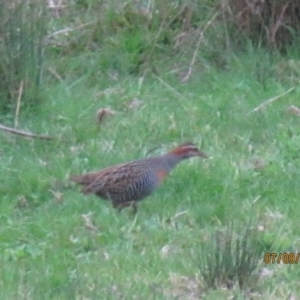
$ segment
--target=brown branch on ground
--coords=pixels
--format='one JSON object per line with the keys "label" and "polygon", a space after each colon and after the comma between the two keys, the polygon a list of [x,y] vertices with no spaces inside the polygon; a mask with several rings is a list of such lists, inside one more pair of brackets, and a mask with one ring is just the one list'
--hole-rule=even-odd
{"label": "brown branch on ground", "polygon": [[22,136],[31,138],[35,138],[47,140],[53,140],[57,138],[46,135],[38,135],[33,133],[20,130],[18,130],[14,128],[8,127],[0,124],[0,130],[1,130],[14,134]]}

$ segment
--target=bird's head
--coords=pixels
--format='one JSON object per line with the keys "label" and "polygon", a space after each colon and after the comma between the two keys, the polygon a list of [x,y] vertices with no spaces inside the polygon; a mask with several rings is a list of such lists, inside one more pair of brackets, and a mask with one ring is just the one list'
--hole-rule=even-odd
{"label": "bird's head", "polygon": [[208,156],[197,148],[193,143],[185,143],[181,145],[172,150],[170,153],[178,156],[182,158],[180,159],[185,159],[198,156],[205,158],[208,158]]}

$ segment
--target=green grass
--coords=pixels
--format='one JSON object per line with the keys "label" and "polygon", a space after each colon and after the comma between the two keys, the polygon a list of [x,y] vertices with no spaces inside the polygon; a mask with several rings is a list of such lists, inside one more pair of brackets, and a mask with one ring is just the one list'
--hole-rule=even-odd
{"label": "green grass", "polygon": [[[258,112],[249,113],[264,101],[282,93],[291,87],[268,73],[275,63],[265,53],[252,53],[236,56],[230,60],[227,70],[208,69],[204,72],[195,72],[188,83],[182,85],[173,75],[164,75],[160,80],[149,75],[142,81],[135,77],[121,76],[117,80],[102,74],[95,80],[94,71],[88,72],[90,56],[85,54],[77,58],[83,72],[86,61],[86,74],[79,76],[76,70],[74,58],[65,63],[66,70],[62,81],[49,81],[44,90],[45,101],[33,110],[21,110],[20,127],[36,133],[45,133],[59,138],[53,141],[31,140],[1,132],[0,213],[0,286],[2,299],[226,299],[233,296],[237,299],[283,299],[292,294],[299,298],[299,265],[263,265],[263,252],[299,252],[299,197],[300,137],[299,132],[300,118],[286,113],[288,105],[297,105],[300,93],[298,88]],[[113,164],[163,153],[184,141],[193,141],[211,158],[207,160],[193,159],[180,164],[153,195],[140,203],[138,214],[133,217],[129,211],[116,212],[109,203],[93,196],[84,196],[68,180],[68,175],[100,169]],[[212,242],[214,232],[226,228],[232,222],[234,236],[250,227],[259,228],[260,245],[261,257],[257,272],[269,270],[269,276],[263,276],[254,285],[240,289],[236,284],[230,289],[206,287],[201,274],[201,258],[210,255],[210,250],[200,245]],[[96,120],[96,109],[110,107],[116,114],[107,118],[99,125]],[[89,213],[96,230],[87,229],[82,215]],[[126,104],[135,98],[141,101],[141,106],[130,110]],[[263,166],[256,169],[254,159],[263,161]]]}

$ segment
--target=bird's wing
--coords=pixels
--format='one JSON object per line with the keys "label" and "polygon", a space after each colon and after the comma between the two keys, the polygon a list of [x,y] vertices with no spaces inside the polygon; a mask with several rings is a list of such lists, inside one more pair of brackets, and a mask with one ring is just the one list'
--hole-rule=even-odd
{"label": "bird's wing", "polygon": [[110,167],[97,172],[89,173],[77,176],[72,176],[71,179],[79,184],[83,185],[83,193],[87,194],[90,193],[117,193],[120,191],[124,190],[133,185],[138,181],[145,172],[145,166],[140,162],[135,163],[133,162]]}

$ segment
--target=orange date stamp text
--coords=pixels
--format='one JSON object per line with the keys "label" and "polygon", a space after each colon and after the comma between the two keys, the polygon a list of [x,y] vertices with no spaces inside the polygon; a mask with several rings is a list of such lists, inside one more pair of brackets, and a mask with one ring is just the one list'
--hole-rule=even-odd
{"label": "orange date stamp text", "polygon": [[264,263],[269,264],[281,264],[279,263],[288,264],[298,264],[298,263],[300,259],[300,253],[273,253],[269,252],[271,253],[265,253],[264,256]]}

